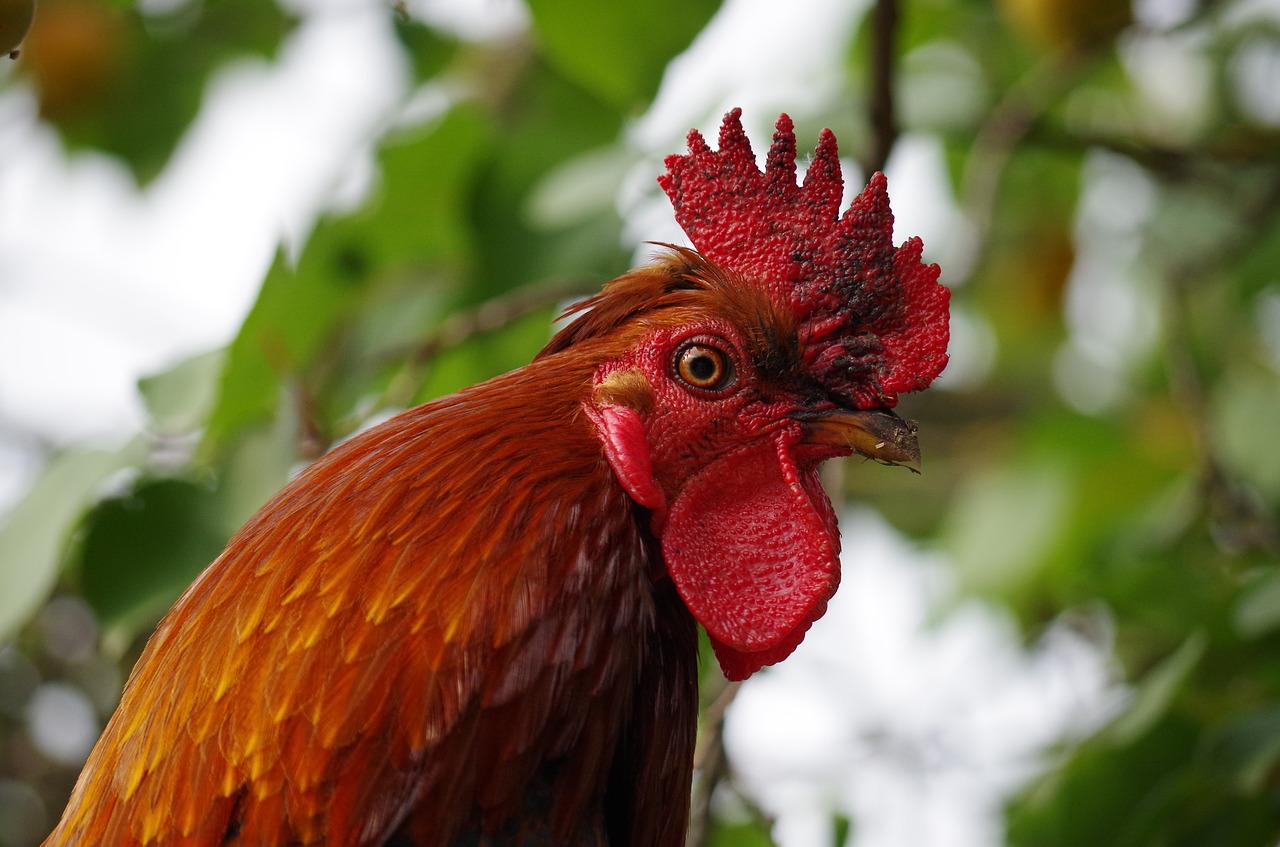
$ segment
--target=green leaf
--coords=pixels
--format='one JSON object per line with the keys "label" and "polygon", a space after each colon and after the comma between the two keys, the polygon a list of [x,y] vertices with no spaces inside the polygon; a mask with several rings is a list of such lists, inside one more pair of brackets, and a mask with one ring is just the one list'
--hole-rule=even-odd
{"label": "green leaf", "polygon": [[409,54],[414,73],[415,80],[420,83],[434,77],[444,69],[458,52],[457,43],[445,37],[438,31],[410,17],[397,14],[394,18],[396,36]]}
{"label": "green leaf", "polygon": [[139,380],[139,389],[154,427],[162,433],[176,434],[193,432],[203,425],[216,400],[218,380],[225,360],[225,350],[216,350],[190,357],[164,372]]}
{"label": "green leaf", "polygon": [[1019,847],[1078,847],[1082,845],[1114,845],[1128,847],[1179,843],[1151,838],[1152,829],[1176,820],[1176,812],[1186,809],[1184,794],[1188,764],[1193,758],[1199,728],[1183,714],[1171,713],[1132,744],[1119,746],[1097,737],[1090,739],[1059,763],[1011,807],[1007,843]]}
{"label": "green leaf", "polygon": [[[465,292],[463,302],[477,303],[525,285],[587,277],[600,281],[611,279],[627,266],[628,255],[620,246],[621,223],[612,204],[599,205],[601,195],[615,192],[623,171],[622,167],[572,167],[583,156],[607,160],[612,155],[624,123],[616,110],[538,61],[524,73],[512,98],[522,106],[503,122],[501,144],[495,145],[490,162],[480,175],[472,200],[472,219],[476,236],[476,285]],[[579,198],[591,204],[596,213],[570,226],[573,213],[560,204],[554,209],[548,207],[546,193],[549,179],[554,194],[578,193]],[[593,185],[576,184],[585,179],[595,181]]]}
{"label": "green leaf", "polygon": [[832,843],[837,847],[844,847],[850,843],[850,839],[854,832],[853,821],[847,816],[843,814],[834,814],[832,820]]}
{"label": "green leaf", "polygon": [[1149,671],[1138,686],[1133,699],[1126,711],[1104,730],[1105,738],[1116,744],[1127,745],[1144,735],[1166,714],[1177,695],[1183,690],[1207,648],[1208,640],[1204,634],[1197,632],[1188,637],[1179,648]]}
{"label": "green leaf", "polygon": [[1233,473],[1256,484],[1271,498],[1280,500],[1280,451],[1275,448],[1275,422],[1280,421],[1280,380],[1275,373],[1261,368],[1237,364],[1220,383],[1214,401],[1214,423],[1220,440],[1216,446]]}
{"label": "green leaf", "polygon": [[216,517],[222,534],[229,537],[290,480],[291,473],[298,464],[298,434],[301,423],[294,405],[282,397],[281,408],[270,426],[252,426],[239,430],[220,453],[217,467],[218,483],[216,494],[217,510]]}
{"label": "green leaf", "polygon": [[119,452],[95,451],[66,453],[52,459],[25,498],[14,507],[0,531],[0,642],[8,638],[44,602],[58,577],[66,543],[82,513],[109,476],[127,465],[135,449],[132,445]]}
{"label": "green leaf", "polygon": [[1202,749],[1202,757],[1211,770],[1231,780],[1246,794],[1257,794],[1268,787],[1280,761],[1280,707],[1274,707],[1236,718],[1213,730],[1206,739]]}
{"label": "green leaf", "polygon": [[143,625],[159,615],[221,550],[227,539],[218,519],[217,500],[212,489],[186,480],[162,479],[139,482],[130,493],[101,501],[86,518],[79,547],[79,568],[83,594],[107,627]]}
{"label": "green leaf", "polygon": [[1272,568],[1266,575],[1259,578],[1243,589],[1234,610],[1234,622],[1237,633],[1247,639],[1258,638],[1273,632],[1280,627],[1280,569]]}
{"label": "green leaf", "polygon": [[278,4],[251,0],[221,0],[215,3],[180,3],[159,14],[142,14],[135,3],[126,11],[97,0],[56,0],[41,5],[36,22],[47,30],[37,34],[25,56],[39,95],[42,117],[56,125],[71,148],[96,148],[122,158],[140,181],[148,181],[159,172],[199,110],[210,76],[230,59],[250,54],[271,57],[292,25]]}
{"label": "green leaf", "polygon": [[709,842],[710,847],[773,847],[774,843],[767,832],[757,823],[748,821],[740,822],[732,822],[716,821],[712,829]]}
{"label": "green leaf", "polygon": [[230,347],[215,406],[206,433],[206,442],[218,443],[246,425],[270,419],[287,379],[296,379],[328,337],[336,320],[355,302],[356,289],[366,269],[340,254],[331,257],[327,268],[309,252],[296,270],[290,267],[282,252],[277,254],[255,304]]}
{"label": "green leaf", "polygon": [[581,224],[601,215],[613,214],[617,196],[617,189],[634,160],[625,150],[615,145],[588,151],[564,162],[552,170],[535,185],[530,195],[527,207],[530,226],[538,229],[553,230]]}
{"label": "green leaf", "polygon": [[954,510],[948,522],[947,536],[962,578],[973,589],[986,592],[1001,592],[1016,588],[1036,574],[1063,528],[1070,489],[1069,479],[1064,471],[1047,465],[1036,467],[1006,467],[975,475],[966,491],[954,498]]}
{"label": "green leaf", "polygon": [[668,61],[686,48],[719,8],[719,0],[655,0],[645,3],[583,3],[572,0],[533,0],[529,3],[539,43],[548,60],[569,77],[627,113],[638,109],[654,97]]}
{"label": "green leaf", "polygon": [[364,207],[349,215],[320,223],[294,267],[279,253],[264,282],[258,299],[229,350],[216,405],[205,437],[213,445],[247,425],[268,419],[275,410],[282,390],[309,384],[308,375],[342,355],[343,330],[354,323],[366,299],[387,279],[416,278],[419,285],[452,283],[454,277],[441,273],[441,268],[462,268],[471,241],[461,201],[487,140],[486,122],[473,110],[455,107],[443,121],[430,128],[398,138],[380,151],[380,184]]}
{"label": "green leaf", "polygon": [[549,339],[553,312],[549,309],[535,312],[506,326],[500,331],[474,337],[438,356],[432,364],[429,376],[415,396],[415,402],[424,402],[429,399],[451,393],[499,374],[528,364]]}

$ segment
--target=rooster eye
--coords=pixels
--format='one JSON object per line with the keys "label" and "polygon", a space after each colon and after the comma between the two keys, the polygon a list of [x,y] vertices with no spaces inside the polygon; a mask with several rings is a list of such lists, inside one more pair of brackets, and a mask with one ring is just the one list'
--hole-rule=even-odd
{"label": "rooster eye", "polygon": [[676,372],[681,381],[691,387],[707,391],[721,391],[732,384],[736,376],[731,360],[723,351],[709,345],[695,342],[682,347],[676,355]]}

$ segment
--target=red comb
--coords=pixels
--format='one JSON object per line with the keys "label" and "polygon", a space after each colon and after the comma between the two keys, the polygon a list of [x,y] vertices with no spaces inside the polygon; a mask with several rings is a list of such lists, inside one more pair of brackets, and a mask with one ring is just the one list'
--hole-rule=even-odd
{"label": "red comb", "polygon": [[949,289],[938,284],[939,266],[921,264],[922,241],[912,237],[896,250],[892,243],[892,218],[884,175],[877,172],[844,214],[840,216],[843,182],[834,134],[824,129],[801,186],[796,184],[796,142],[791,119],[785,114],[779,117],[763,174],[742,128],[739,108],[725,115],[715,152],[695,129],[688,134],[689,154],[669,156],[659,182],[673,203],[677,219],[699,252],[715,263],[776,292],[798,315],[806,368],[834,394],[858,408],[896,405],[898,393],[926,388],[947,363]]}

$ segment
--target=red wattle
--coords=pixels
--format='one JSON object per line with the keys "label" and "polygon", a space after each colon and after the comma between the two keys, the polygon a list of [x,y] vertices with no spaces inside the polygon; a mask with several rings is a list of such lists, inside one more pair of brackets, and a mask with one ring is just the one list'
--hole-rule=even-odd
{"label": "red wattle", "polygon": [[675,585],[693,615],[707,629],[726,677],[740,679],[787,656],[798,645],[812,622],[821,616],[838,583],[838,534],[831,506],[813,467],[802,470],[795,461],[789,436],[780,435],[719,457],[686,483],[671,504],[661,534],[662,550]]}

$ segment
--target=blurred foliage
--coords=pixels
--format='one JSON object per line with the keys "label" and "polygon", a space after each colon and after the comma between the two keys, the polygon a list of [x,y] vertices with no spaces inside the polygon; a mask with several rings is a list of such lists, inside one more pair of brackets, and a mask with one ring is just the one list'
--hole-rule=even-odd
{"label": "blurred foliage", "polygon": [[254,55],[271,58],[291,25],[288,16],[277,6],[257,0],[221,0],[215,3],[151,4],[149,12],[141,6],[115,4],[102,0],[41,0],[38,16],[22,47],[23,68],[38,93],[41,117],[56,126],[70,147],[99,149],[123,158],[140,180],[150,179],[160,170],[198,110],[209,74],[234,57]]}
{"label": "blurred foliage", "polygon": [[547,60],[565,75],[626,114],[647,104],[655,92],[669,58],[679,53],[719,6],[718,0],[652,0],[643,4],[585,4],[571,0],[530,0],[529,4],[538,43]]}
{"label": "blurred foliage", "polygon": [[[1117,0],[913,0],[903,3],[893,90],[902,131],[938,138],[963,220],[943,254],[957,314],[953,384],[903,402],[921,424],[927,475],[849,474],[848,495],[875,503],[898,527],[947,549],[967,590],[1006,604],[1031,639],[1070,610],[1103,604],[1114,618],[1116,669],[1133,688],[1127,707],[1096,736],[1057,751],[1052,768],[1007,809],[1011,845],[1274,845],[1280,836],[1280,458],[1280,105],[1276,98],[1280,26],[1249,3],[1201,0],[1161,20],[1138,20]],[[296,256],[282,248],[240,333],[226,349],[192,359],[141,384],[153,427],[123,451],[60,454],[0,530],[0,638],[0,691],[28,691],[41,680],[72,679],[86,660],[55,654],[36,621],[50,593],[83,595],[101,620],[105,653],[126,666],[158,615],[247,516],[300,465],[375,418],[525,363],[545,340],[556,305],[628,267],[612,200],[635,157],[623,128],[653,100],[665,67],[709,21],[716,3],[594,4],[530,0],[531,29],[502,42],[467,42],[389,6],[415,84],[452,93],[429,119],[390,126],[378,141],[376,180],[361,206],[320,220]],[[217,69],[246,56],[268,62],[289,36],[297,13],[261,0],[140,4],[99,0],[43,0],[17,70],[69,147],[118,155],[143,182],[162,171]],[[26,737],[20,697],[0,698],[0,846],[30,845],[32,793],[53,813],[68,791],[76,769],[45,760]],[[886,131],[863,114],[875,31],[864,21],[834,74],[854,93],[819,119],[840,130],[845,151],[869,149],[868,134]],[[711,820],[703,841],[718,846],[768,844],[767,823],[750,811]],[[840,843],[858,822],[832,818]],[[1201,83],[1172,91],[1169,77]]]}

